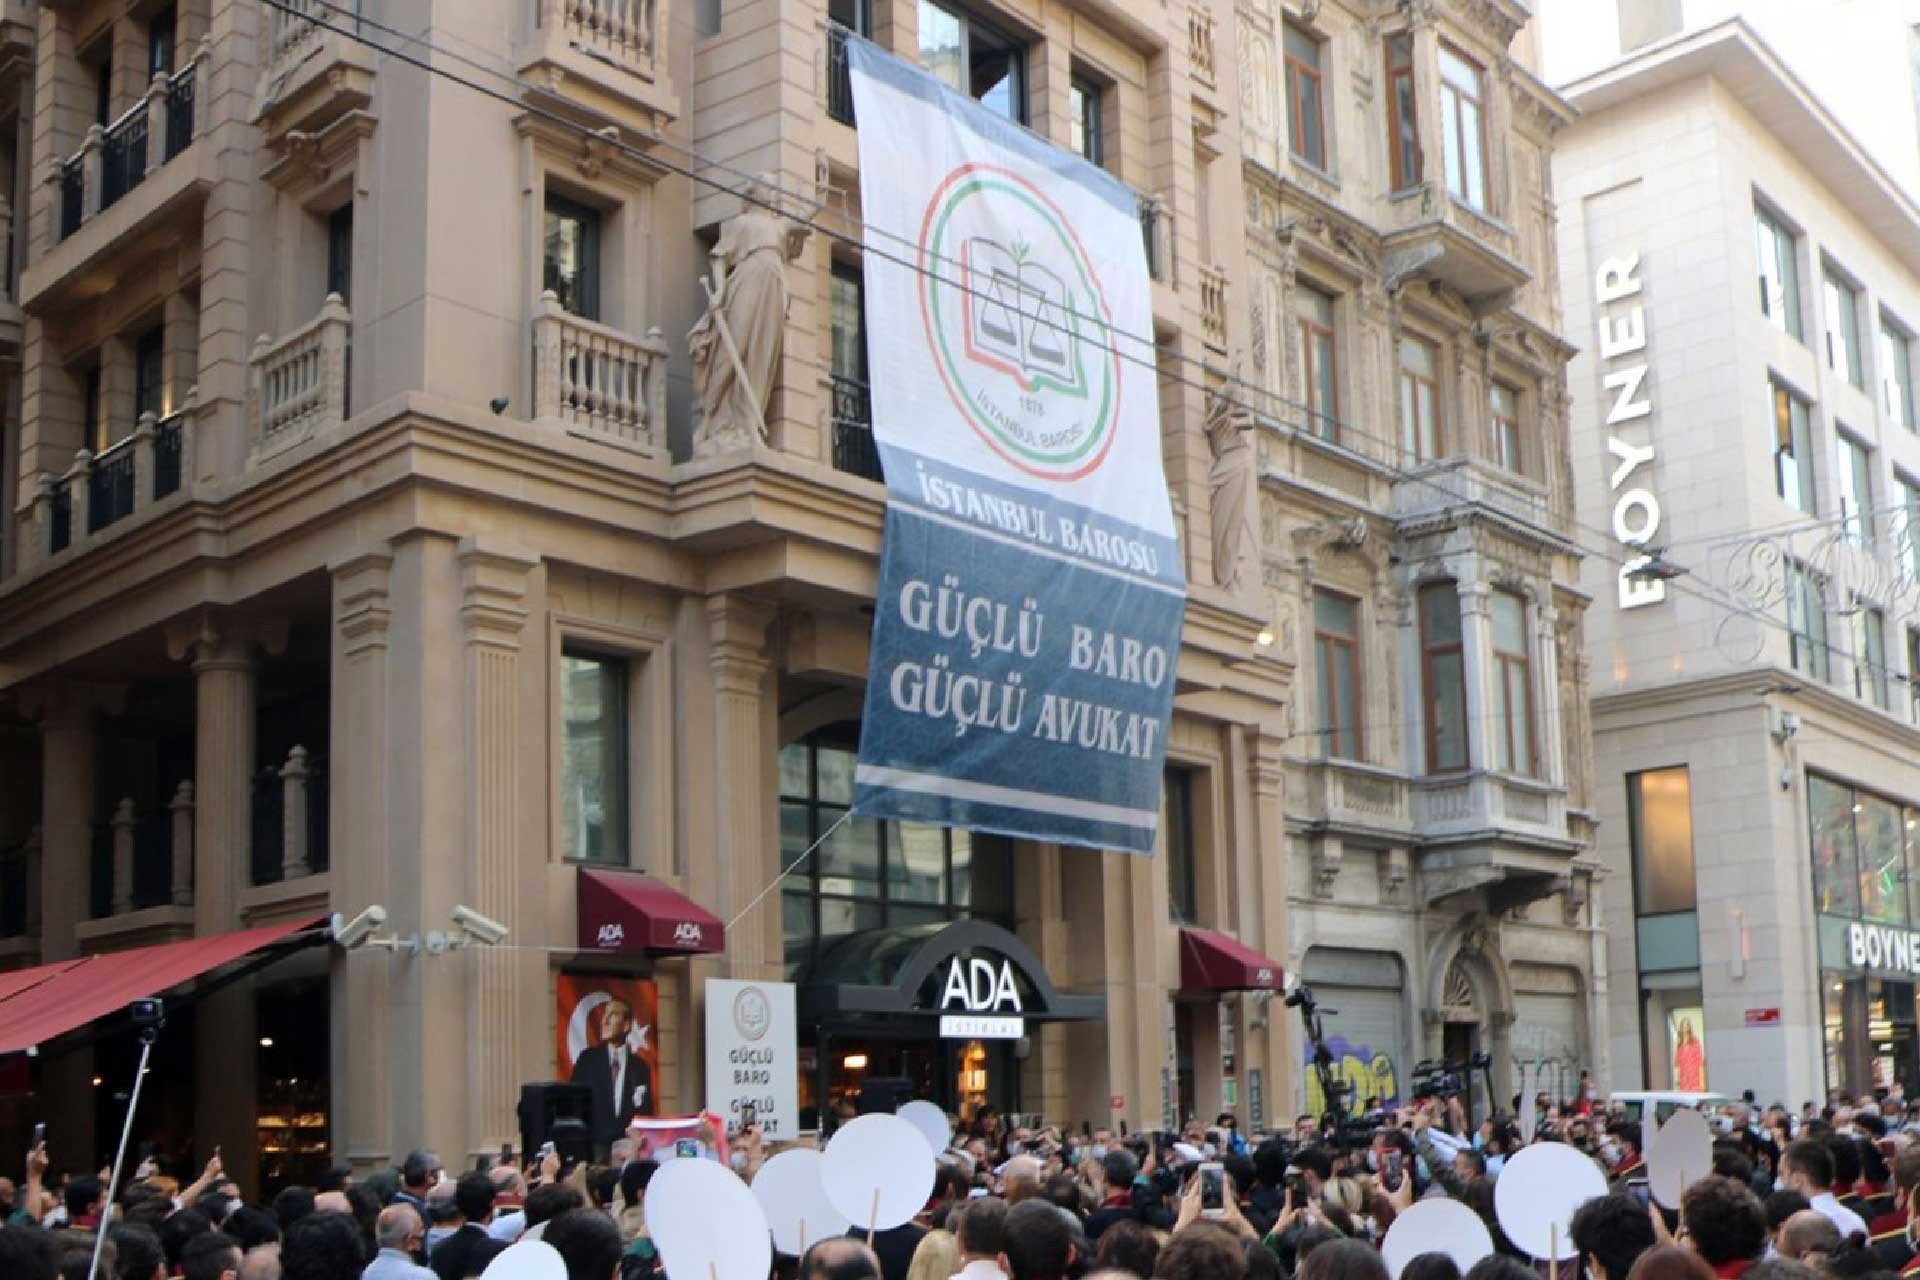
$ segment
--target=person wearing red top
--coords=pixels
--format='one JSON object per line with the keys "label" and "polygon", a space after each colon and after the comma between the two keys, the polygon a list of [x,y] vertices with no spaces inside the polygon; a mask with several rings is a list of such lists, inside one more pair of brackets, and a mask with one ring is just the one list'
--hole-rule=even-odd
{"label": "person wearing red top", "polygon": [[1765,1208],[1750,1188],[1735,1180],[1717,1175],[1703,1178],[1686,1188],[1681,1197],[1682,1242],[1712,1268],[1719,1280],[1739,1280],[1760,1256],[1768,1240]]}
{"label": "person wearing red top", "polygon": [[1886,1269],[1901,1270],[1915,1258],[1917,1250],[1909,1217],[1916,1189],[1920,1187],[1920,1147],[1909,1146],[1896,1158],[1893,1168],[1894,1190],[1892,1211],[1873,1220],[1870,1225],[1871,1237],[1870,1246]]}

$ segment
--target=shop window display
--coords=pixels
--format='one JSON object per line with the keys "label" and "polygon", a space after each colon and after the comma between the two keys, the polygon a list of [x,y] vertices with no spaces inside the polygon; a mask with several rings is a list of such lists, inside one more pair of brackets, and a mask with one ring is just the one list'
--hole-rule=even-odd
{"label": "shop window display", "polygon": [[1807,789],[1811,828],[1814,892],[1817,911],[1821,914],[1852,917],[1860,913],[1860,886],[1851,789],[1814,775],[1809,775]]}

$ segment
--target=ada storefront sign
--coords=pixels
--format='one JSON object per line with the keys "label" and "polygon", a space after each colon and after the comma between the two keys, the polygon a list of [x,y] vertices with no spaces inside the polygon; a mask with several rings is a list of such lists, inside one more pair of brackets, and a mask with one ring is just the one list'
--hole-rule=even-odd
{"label": "ada storefront sign", "polygon": [[1006,956],[955,955],[949,961],[939,1000],[941,1037],[947,1039],[1019,1039],[1024,1033],[1023,1003],[1016,983],[1013,963]]}
{"label": "ada storefront sign", "polygon": [[739,1125],[742,1106],[751,1105],[766,1140],[789,1140],[798,1136],[798,1052],[794,986],[787,983],[709,979],[706,983],[706,1108],[723,1116],[730,1131]]}
{"label": "ada storefront sign", "polygon": [[889,493],[855,797],[855,812],[1103,848],[1152,851],[1186,593],[1165,481],[1154,368],[1127,349],[1152,333],[1151,293],[1134,192],[1100,169],[1017,128],[924,72],[856,37],[846,41],[859,132],[874,430]]}

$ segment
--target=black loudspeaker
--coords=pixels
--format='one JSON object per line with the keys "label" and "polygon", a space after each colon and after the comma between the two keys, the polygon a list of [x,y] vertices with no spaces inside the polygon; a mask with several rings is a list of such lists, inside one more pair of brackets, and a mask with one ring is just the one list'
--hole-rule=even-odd
{"label": "black loudspeaker", "polygon": [[592,1156],[591,1129],[592,1092],[588,1085],[562,1082],[533,1082],[523,1084],[518,1109],[522,1149],[528,1162],[536,1161],[542,1145],[551,1140],[563,1159],[572,1161],[587,1160]]}
{"label": "black loudspeaker", "polygon": [[872,1077],[863,1081],[856,1103],[856,1113],[862,1115],[875,1113],[892,1114],[907,1102],[913,1100],[913,1086],[911,1080],[903,1077]]}

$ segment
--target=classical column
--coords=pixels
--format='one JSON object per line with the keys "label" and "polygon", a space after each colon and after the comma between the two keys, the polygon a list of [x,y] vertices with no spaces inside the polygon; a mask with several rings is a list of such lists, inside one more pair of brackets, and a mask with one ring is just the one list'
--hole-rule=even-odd
{"label": "classical column", "polygon": [[[719,879],[718,912],[729,921],[749,904],[777,874],[778,843],[766,829],[764,817],[769,807],[768,772],[762,721],[763,704],[771,667],[765,638],[776,613],[772,606],[740,596],[722,595],[707,600],[714,707],[714,756],[712,777],[716,806],[715,860]],[[782,968],[779,903],[769,894],[727,939],[728,972],[733,977],[778,978]]]}
{"label": "classical column", "polygon": [[[1502,729],[1492,722],[1490,587],[1484,581],[1476,581],[1468,574],[1463,574],[1457,585],[1460,602],[1462,666],[1466,703],[1466,730],[1469,766],[1475,768],[1492,768],[1498,754],[1492,750],[1492,735]],[[1476,563],[1471,567],[1476,574],[1482,567]]]}
{"label": "classical column", "polygon": [[[1247,740],[1248,777],[1253,791],[1262,921],[1260,949],[1268,956],[1284,960],[1291,956],[1289,921],[1289,855],[1284,813],[1284,737],[1251,728],[1242,731]],[[1296,1055],[1291,1050],[1293,1023],[1277,999],[1268,1005],[1262,1046],[1265,1058],[1264,1103],[1268,1127],[1278,1129],[1294,1096]]]}
{"label": "classical column", "polygon": [[[470,906],[517,931],[534,923],[521,909],[518,884],[521,718],[519,714],[521,632],[527,618],[527,578],[537,559],[484,538],[462,540],[455,554],[461,572],[466,716],[465,772]],[[467,953],[468,1043],[496,1048],[473,1056],[467,1094],[467,1136],[475,1144],[469,1155],[491,1153],[519,1133],[515,1113],[520,1057],[508,1049],[524,1036],[526,1010],[537,995],[537,979],[529,980],[529,955],[480,946]]]}
{"label": "classical column", "polygon": [[91,824],[96,811],[95,782],[97,721],[101,711],[119,707],[119,690],[55,680],[23,690],[21,708],[39,719],[42,737],[41,862],[40,872],[41,960],[46,963],[79,955],[75,929],[88,915],[91,878]]}
{"label": "classical column", "polygon": [[1534,734],[1539,758],[1535,763],[1536,777],[1562,788],[1568,784],[1569,769],[1563,736],[1563,717],[1568,712],[1561,704],[1557,628],[1558,614],[1550,602],[1542,598],[1533,609],[1532,645],[1537,656],[1537,669],[1534,673],[1532,696],[1539,707]]}
{"label": "classical column", "polygon": [[[331,906],[349,919],[374,903],[388,907],[387,767],[389,747],[386,718],[392,554],[383,549],[332,563],[330,748],[333,761],[329,808]],[[389,1027],[391,954],[363,949],[345,952],[334,950],[330,970],[330,998],[335,1024],[353,1027],[353,1034],[332,1036],[330,1086],[335,1149],[359,1172],[386,1167],[394,1161],[390,1128],[392,1091],[385,1078],[392,1048]]]}

